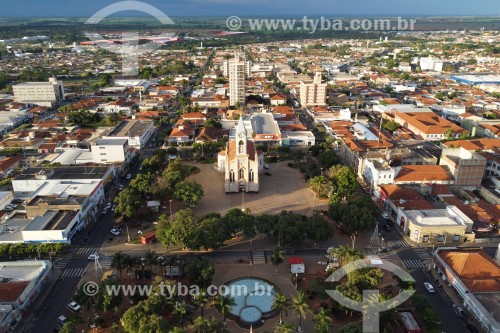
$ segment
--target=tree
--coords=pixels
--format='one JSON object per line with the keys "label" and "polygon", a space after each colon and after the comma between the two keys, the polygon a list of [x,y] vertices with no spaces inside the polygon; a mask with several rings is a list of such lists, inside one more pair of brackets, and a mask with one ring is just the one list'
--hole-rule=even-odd
{"label": "tree", "polygon": [[336,153],[332,150],[330,148],[319,153],[318,158],[319,163],[322,168],[326,168],[327,169],[331,167],[340,163],[340,159]]}
{"label": "tree", "polygon": [[309,179],[308,183],[309,187],[313,190],[318,198],[324,198],[329,196],[331,191],[332,191],[332,183],[326,177],[322,176],[317,176],[310,179]]}
{"label": "tree", "polygon": [[275,311],[279,311],[280,315],[280,319],[279,322],[282,323],[283,321],[283,312],[286,311],[289,306],[288,299],[280,292],[278,292],[275,297],[274,302],[273,300],[272,310]]}
{"label": "tree", "polygon": [[327,313],[324,308],[320,308],[319,312],[313,315],[313,321],[315,322],[314,331],[316,333],[326,333],[330,332],[330,327],[332,320]]}
{"label": "tree", "polygon": [[399,123],[398,123],[394,121],[387,121],[383,122],[383,128],[392,133],[393,132],[402,127],[401,126]]}
{"label": "tree", "polygon": [[151,193],[151,184],[154,178],[154,176],[150,173],[146,173],[148,174],[139,174],[130,182],[129,187],[142,195],[147,195],[145,194]]}
{"label": "tree", "polygon": [[190,236],[185,242],[186,247],[193,250],[199,250],[202,246],[205,250],[221,248],[225,241],[231,239],[231,234],[225,222],[221,217],[220,214],[213,213],[205,216],[200,219],[195,229]]}
{"label": "tree", "polygon": [[184,271],[189,278],[192,285],[196,285],[202,289],[206,289],[211,285],[213,277],[215,270],[213,262],[206,258],[201,258],[203,259],[198,259],[193,261],[186,266]]}
{"label": "tree", "polygon": [[444,134],[445,135],[445,139],[448,140],[452,140],[454,137],[455,133],[453,129],[450,128],[446,130]]}
{"label": "tree", "polygon": [[111,293],[107,292],[107,286],[115,285],[118,283],[113,276],[109,276],[109,277],[102,281],[101,286],[100,284],[98,295],[97,293],[96,306],[97,308],[104,311],[112,311],[121,304],[123,296],[122,293]]}
{"label": "tree", "polygon": [[291,324],[285,323],[278,323],[274,332],[275,333],[293,333],[294,331],[293,327]]}
{"label": "tree", "polygon": [[184,181],[178,184],[177,184],[175,188],[174,197],[176,200],[180,200],[191,206],[196,205],[200,201],[204,194],[203,187],[199,184],[195,182],[191,181]]}
{"label": "tree", "polygon": [[98,123],[101,121],[101,116],[97,113],[93,113],[87,110],[80,110],[78,111],[73,111],[68,114],[68,122],[78,125],[82,126],[91,125]]}
{"label": "tree", "polygon": [[122,278],[122,272],[125,267],[126,257],[129,255],[124,254],[124,253],[120,251],[118,252],[117,252],[113,255],[110,267],[119,271],[120,279]]}
{"label": "tree", "polygon": [[361,333],[363,332],[362,327],[355,323],[349,323],[347,324],[341,328],[340,327],[339,333]]}
{"label": "tree", "polygon": [[193,299],[194,302],[197,307],[200,308],[201,314],[201,318],[204,318],[204,312],[205,304],[207,304],[209,300],[207,293],[203,290],[202,291],[194,296]]}
{"label": "tree", "polygon": [[209,118],[205,123],[205,127],[214,128],[222,129],[222,124],[217,119],[213,118]]}
{"label": "tree", "polygon": [[114,211],[116,215],[121,216],[125,219],[129,220],[136,215],[138,210],[143,204],[142,199],[139,193],[135,190],[131,188],[127,188],[122,191],[115,197],[114,201],[116,204],[115,211]]}
{"label": "tree", "polygon": [[359,205],[355,202],[351,202],[347,203],[331,203],[327,214],[340,224],[342,229],[352,234],[357,232],[359,233],[363,231],[368,230],[373,227],[375,220],[371,207]]}
{"label": "tree", "polygon": [[302,331],[301,323],[303,318],[305,319],[306,316],[309,311],[309,307],[306,301],[306,297],[304,293],[302,291],[298,293],[298,295],[292,298],[292,302],[291,306],[293,310],[293,313],[297,313],[299,317],[299,320],[298,331]]}
{"label": "tree", "polygon": [[179,326],[184,327],[189,318],[189,315],[188,308],[185,302],[177,302],[174,307],[174,309],[173,313],[176,318],[176,321],[181,325]]}
{"label": "tree", "polygon": [[229,231],[232,235],[242,230],[244,231],[246,237],[253,237],[255,234],[255,230],[254,219],[252,215],[246,213],[240,209],[234,208],[226,212],[223,218],[227,226]]}
{"label": "tree", "polygon": [[304,216],[290,212],[284,211],[279,214],[278,225],[275,234],[277,234],[278,239],[280,244],[286,245],[300,245],[303,241],[305,239],[307,227],[307,218]]}
{"label": "tree", "polygon": [[321,241],[324,241],[333,236],[334,232],[334,228],[332,224],[328,221],[321,215],[317,214],[312,215],[314,216],[309,217],[307,225],[307,238],[314,240],[316,244]]}
{"label": "tree", "polygon": [[272,264],[276,267],[276,274],[280,274],[279,273],[278,269],[279,265],[283,263],[285,259],[284,256],[284,252],[282,247],[278,246],[277,246],[275,247],[274,247],[272,252],[271,259]]}
{"label": "tree", "polygon": [[343,199],[344,198],[355,193],[359,185],[356,179],[356,176],[352,170],[348,166],[342,165],[337,165],[328,169],[328,175],[333,184],[335,193],[334,196],[334,201],[336,201],[335,198]]}
{"label": "tree", "polygon": [[360,250],[358,249],[354,249],[350,247],[341,245],[337,246],[339,247],[334,247],[330,249],[328,253],[328,257],[333,258],[337,258],[341,267],[348,264],[352,262],[363,258],[364,257]]}
{"label": "tree", "polygon": [[167,320],[163,317],[159,315],[155,314],[151,314],[146,317],[141,318],[139,322],[139,328],[137,332],[140,333],[149,333],[166,332],[168,328],[168,324]]}
{"label": "tree", "polygon": [[219,310],[223,316],[223,321],[225,325],[226,321],[226,317],[228,313],[232,311],[234,305],[235,306],[236,304],[234,298],[229,294],[224,295],[218,294],[215,298],[214,303]]}
{"label": "tree", "polygon": [[159,238],[162,242],[166,246],[182,244],[189,238],[195,229],[197,224],[196,218],[192,210],[188,209],[180,210],[174,214],[167,225],[163,224],[160,229],[166,234],[161,235]]}

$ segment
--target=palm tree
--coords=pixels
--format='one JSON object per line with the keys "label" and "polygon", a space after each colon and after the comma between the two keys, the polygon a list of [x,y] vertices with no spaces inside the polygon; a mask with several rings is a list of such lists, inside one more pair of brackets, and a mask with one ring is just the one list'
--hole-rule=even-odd
{"label": "palm tree", "polygon": [[193,328],[195,333],[208,333],[210,329],[210,322],[202,317],[197,317],[194,322]]}
{"label": "palm tree", "polygon": [[179,302],[175,304],[173,314],[176,316],[177,320],[181,326],[182,327],[184,327],[186,322],[189,318],[189,315],[188,308],[185,302]]}
{"label": "palm tree", "polygon": [[224,295],[218,294],[220,295],[217,295],[214,301],[214,303],[219,310],[223,316],[223,321],[225,326],[226,324],[226,317],[227,313],[231,311],[234,305],[236,305],[234,298],[229,294]]}
{"label": "palm tree", "polygon": [[282,247],[278,246],[276,247],[274,247],[273,250],[271,257],[272,264],[276,267],[276,274],[279,274],[278,268],[280,264],[284,262],[284,253]]}
{"label": "palm tree", "polygon": [[288,300],[281,292],[278,292],[273,302],[272,309],[274,311],[279,311],[280,313],[280,318],[279,322],[283,324],[282,316],[284,310],[286,314],[286,309],[289,307]]}
{"label": "palm tree", "polygon": [[274,333],[292,333],[294,330],[292,325],[288,323],[284,324],[277,324]]}
{"label": "palm tree", "polygon": [[201,318],[204,318],[204,308],[205,304],[207,304],[209,300],[208,296],[205,291],[202,291],[194,296],[193,295],[193,300],[196,305],[200,308],[201,312]]}
{"label": "palm tree", "polygon": [[126,261],[125,263],[126,257],[126,256],[123,252],[119,251],[113,255],[111,263],[111,267],[119,271],[120,279],[122,279],[122,272],[125,267]]}
{"label": "palm tree", "polygon": [[313,320],[316,324],[315,325],[315,332],[318,333],[325,333],[330,332],[330,324],[332,320],[327,313],[324,308],[321,308],[319,312],[313,316]]}
{"label": "palm tree", "polygon": [[155,251],[152,251],[148,250],[148,252],[144,255],[145,263],[148,264],[150,269],[151,273],[153,272],[153,265],[157,262],[157,258],[158,256]]}
{"label": "palm tree", "polygon": [[297,312],[299,316],[299,325],[297,331],[300,332],[302,331],[301,324],[302,318],[305,317],[309,310],[309,306],[306,302],[306,298],[304,293],[302,292],[298,292],[300,293],[296,296],[292,298],[292,303],[291,307],[293,308],[293,312],[295,313]]}

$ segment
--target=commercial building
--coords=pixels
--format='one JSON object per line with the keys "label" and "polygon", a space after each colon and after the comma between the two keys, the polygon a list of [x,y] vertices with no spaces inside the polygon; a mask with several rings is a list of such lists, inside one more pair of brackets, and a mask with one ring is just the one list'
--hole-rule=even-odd
{"label": "commercial building", "polygon": [[243,105],[245,104],[245,80],[247,69],[247,62],[243,60],[238,53],[229,63],[229,92],[230,106],[234,106],[238,104]]}
{"label": "commercial building", "polygon": [[453,123],[431,112],[394,112],[394,121],[415,134],[420,139],[432,141],[440,141],[450,136],[453,138],[458,138],[465,130]]}
{"label": "commercial building", "polygon": [[109,133],[101,138],[106,140],[113,139],[124,139],[128,140],[128,146],[132,148],[140,149],[144,148],[154,132],[154,122],[149,120],[123,120]]}
{"label": "commercial building", "polygon": [[2,316],[10,316],[9,321],[4,317],[0,325],[5,325],[6,321],[13,325],[20,319],[20,315],[27,310],[47,283],[49,273],[52,268],[50,261],[44,260],[24,260],[20,261],[16,261],[0,262],[0,275],[2,278],[0,284],[0,303],[7,312],[5,314],[2,310]]}
{"label": "commercial building", "polygon": [[29,82],[18,84],[13,86],[14,100],[17,102],[27,104],[32,104],[40,106],[52,107],[56,104],[64,99],[64,87],[63,83],[55,78],[50,78],[48,82]]}
{"label": "commercial building", "polygon": [[110,164],[113,163],[123,163],[128,161],[131,155],[129,151],[129,145],[127,139],[99,139],[94,142],[91,147],[92,158],[94,163]]}
{"label": "commercial building", "polygon": [[475,236],[472,231],[473,221],[455,206],[450,205],[443,209],[399,210],[397,219],[397,223],[404,232],[409,236],[411,240],[417,243],[443,243],[444,245],[452,243],[461,243],[473,241]]}
{"label": "commercial building", "polygon": [[480,187],[485,170],[487,162],[486,158],[477,153],[469,151],[464,148],[447,148],[442,150],[442,155],[440,161],[440,165],[444,165],[448,167],[454,178],[455,185],[464,186]]}
{"label": "commercial building", "polygon": [[322,74],[319,69],[315,74],[314,79],[312,83],[307,83],[301,80],[300,87],[300,102],[303,107],[322,106],[326,106],[326,92],[327,84],[322,82]]}
{"label": "commercial building", "polygon": [[487,252],[481,249],[460,249],[452,247],[443,247],[436,250],[434,256],[435,267],[442,280],[454,288],[461,301],[463,306],[468,310],[481,325],[484,331],[490,333],[500,333],[500,315],[498,299],[500,299],[500,249],[497,253],[496,261],[489,256]]}

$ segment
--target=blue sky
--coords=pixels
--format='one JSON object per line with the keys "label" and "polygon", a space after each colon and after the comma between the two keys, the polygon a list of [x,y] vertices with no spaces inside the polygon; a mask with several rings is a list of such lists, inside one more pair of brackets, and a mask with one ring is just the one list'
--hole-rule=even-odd
{"label": "blue sky", "polygon": [[[342,0],[145,0],[143,1],[155,6],[170,16],[194,16],[207,15],[214,16],[243,15],[256,16],[260,15],[269,16],[293,15],[364,16],[396,16],[400,15],[409,16],[425,15],[430,16],[479,15],[500,16],[500,5],[499,0],[352,0],[346,1]],[[35,17],[44,16],[48,17],[67,16],[88,17],[107,5],[117,2],[116,0],[21,0],[17,1],[10,1],[1,8],[0,17]],[[132,12],[122,13],[127,16],[132,16]]]}

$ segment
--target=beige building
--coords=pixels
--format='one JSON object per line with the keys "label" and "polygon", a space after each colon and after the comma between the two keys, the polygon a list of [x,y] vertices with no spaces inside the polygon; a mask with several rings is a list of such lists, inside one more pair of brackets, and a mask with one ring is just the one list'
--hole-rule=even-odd
{"label": "beige building", "polygon": [[238,53],[233,60],[229,62],[229,88],[230,106],[235,106],[237,103],[241,105],[245,105],[245,78],[246,74],[247,62],[243,60],[241,56]]}
{"label": "beige building", "polygon": [[300,86],[300,100],[303,107],[322,106],[326,106],[326,92],[327,84],[322,82],[322,76],[321,71],[317,71],[315,75],[313,83],[306,83],[303,81],[301,81]]}
{"label": "beige building", "polygon": [[412,241],[419,243],[440,243],[444,244],[469,242],[474,240],[475,235],[472,231],[473,221],[455,206],[450,205],[444,209],[399,210],[397,220],[399,225]]}
{"label": "beige building", "polygon": [[64,87],[62,81],[59,81],[55,78],[50,78],[48,82],[28,82],[15,85],[13,87],[14,98],[16,102],[36,105],[41,106],[51,107],[58,102],[64,100]]}
{"label": "beige building", "polygon": [[443,149],[440,161],[440,165],[444,165],[448,167],[455,180],[455,185],[462,186],[470,186],[479,187],[481,183],[485,171],[487,160],[482,156],[474,152],[469,151],[463,148],[447,148]]}

